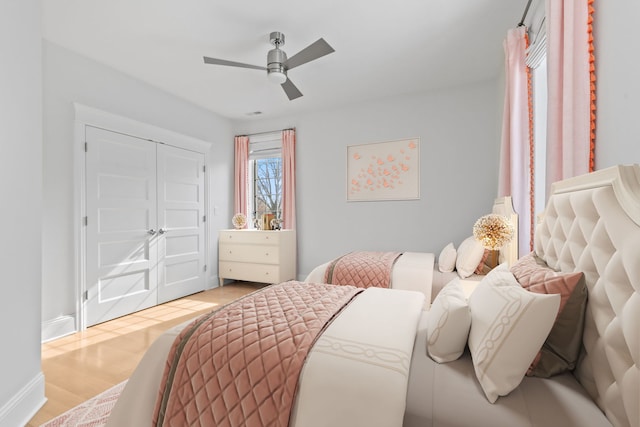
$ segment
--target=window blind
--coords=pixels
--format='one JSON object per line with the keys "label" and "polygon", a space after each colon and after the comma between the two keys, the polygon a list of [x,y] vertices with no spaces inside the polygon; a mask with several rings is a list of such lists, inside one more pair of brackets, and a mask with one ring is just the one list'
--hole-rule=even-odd
{"label": "window blind", "polygon": [[252,160],[274,157],[278,157],[281,155],[282,145],[282,141],[281,132],[275,132],[256,136],[251,136],[249,142],[249,159]]}
{"label": "window blind", "polygon": [[536,32],[530,36],[534,39],[526,51],[526,65],[531,68],[534,69],[538,67],[546,57],[547,45],[545,18],[543,18]]}

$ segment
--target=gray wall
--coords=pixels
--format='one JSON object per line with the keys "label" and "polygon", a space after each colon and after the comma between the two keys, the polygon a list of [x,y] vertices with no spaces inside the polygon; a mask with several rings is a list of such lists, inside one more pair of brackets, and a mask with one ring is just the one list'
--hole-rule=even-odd
{"label": "gray wall", "polygon": [[0,426],[24,425],[44,399],[44,380],[40,366],[41,241],[42,155],[42,88],[40,6],[39,0],[24,0],[17,2],[3,2],[0,8],[0,54],[3,58],[0,70],[0,188],[2,236],[0,247],[0,269],[2,273],[0,287],[0,339],[2,346],[0,353]]}
{"label": "gray wall", "polygon": [[637,44],[640,40],[635,25],[629,23],[629,18],[640,16],[640,1],[611,1],[598,3],[594,17],[594,39],[597,77],[596,168],[599,169],[618,164],[640,163],[640,88],[640,58],[637,54]]}
{"label": "gray wall", "polygon": [[[345,252],[355,250],[393,250],[439,252],[446,243],[453,241],[456,246],[471,233],[473,223],[480,216],[489,212],[496,193],[500,128],[501,92],[497,80],[423,94],[397,97],[310,114],[269,120],[235,122],[234,129],[237,134],[280,129],[292,126],[297,127],[297,198],[298,276],[302,279],[315,266]],[[421,162],[420,201],[346,202],[346,149],[348,145],[394,140],[414,137],[421,137]]]}
{"label": "gray wall", "polygon": [[216,217],[210,208],[212,236],[210,240],[210,259],[217,259],[217,229],[227,226],[229,212],[225,210],[231,199],[229,181],[233,166],[232,135],[230,122],[215,114],[189,103],[149,85],[49,42],[45,41],[43,47],[44,91],[44,130],[43,163],[44,192],[43,205],[43,301],[42,308],[44,321],[75,314],[76,300],[73,243],[75,226],[72,222],[74,215],[74,154],[74,102],[197,138],[211,143],[209,171],[210,206],[221,206]]}

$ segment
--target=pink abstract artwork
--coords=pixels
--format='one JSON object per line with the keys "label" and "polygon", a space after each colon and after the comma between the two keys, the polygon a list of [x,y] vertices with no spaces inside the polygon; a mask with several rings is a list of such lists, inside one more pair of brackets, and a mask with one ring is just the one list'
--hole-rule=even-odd
{"label": "pink abstract artwork", "polygon": [[419,199],[419,160],[420,156],[419,151],[420,142],[419,138],[414,138],[394,141],[347,146],[347,201],[354,201],[393,200]]}

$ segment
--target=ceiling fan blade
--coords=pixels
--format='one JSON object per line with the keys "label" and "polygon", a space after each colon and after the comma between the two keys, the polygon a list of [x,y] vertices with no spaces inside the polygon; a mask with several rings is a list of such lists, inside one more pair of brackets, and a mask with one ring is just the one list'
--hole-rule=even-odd
{"label": "ceiling fan blade", "polygon": [[290,79],[287,79],[283,84],[282,82],[281,86],[290,100],[293,100],[303,96],[303,95],[296,86],[292,83]]}
{"label": "ceiling fan blade", "polygon": [[266,71],[267,69],[266,67],[258,66],[237,62],[219,59],[204,56],[204,62],[208,64],[239,67],[244,68],[263,70]]}
{"label": "ceiling fan blade", "polygon": [[326,55],[334,52],[335,50],[322,38],[321,38],[305,48],[288,59],[286,63],[287,69],[291,69]]}

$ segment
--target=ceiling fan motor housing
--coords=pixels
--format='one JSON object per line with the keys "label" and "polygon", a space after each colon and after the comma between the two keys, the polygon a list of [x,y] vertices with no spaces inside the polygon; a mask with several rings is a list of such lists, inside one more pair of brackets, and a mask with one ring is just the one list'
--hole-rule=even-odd
{"label": "ceiling fan motor housing", "polygon": [[285,52],[280,49],[276,48],[268,52],[267,60],[267,64],[268,72],[278,71],[282,72],[286,72],[285,64],[287,60],[287,56]]}
{"label": "ceiling fan motor housing", "polygon": [[277,32],[272,32],[270,35],[270,43],[276,47],[269,51],[267,57],[267,70],[268,76],[271,76],[273,81],[277,83],[284,83],[286,80],[287,71],[285,64],[287,60],[287,56],[285,52],[278,47],[284,45],[284,34]]}

